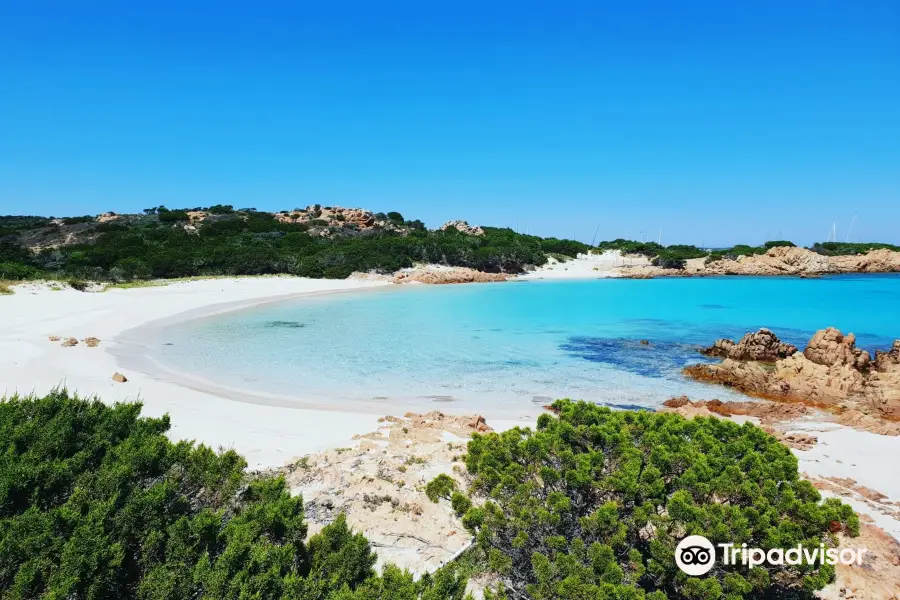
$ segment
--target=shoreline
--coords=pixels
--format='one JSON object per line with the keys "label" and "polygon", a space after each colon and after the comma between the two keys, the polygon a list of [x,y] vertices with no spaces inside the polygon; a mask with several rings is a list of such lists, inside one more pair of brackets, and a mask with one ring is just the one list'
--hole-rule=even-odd
{"label": "shoreline", "polygon": [[[99,294],[68,289],[53,291],[47,286],[24,285],[0,300],[7,321],[0,335],[0,350],[6,358],[0,364],[0,394],[44,394],[60,384],[82,396],[96,396],[105,402],[143,401],[143,415],[157,417],[167,412],[171,418],[171,439],[192,439],[214,448],[232,448],[246,457],[249,469],[277,468],[300,456],[353,445],[353,436],[378,429],[378,417],[423,409],[422,405],[334,402],[327,405],[303,398],[290,399],[262,393],[250,395],[200,379],[192,382],[179,380],[178,374],[166,378],[129,360],[139,360],[127,347],[151,330],[181,322],[275,303],[347,293],[376,292],[392,293],[400,289],[389,282],[363,279],[319,280],[284,277],[200,279],[131,289],[110,289]],[[878,469],[878,457],[900,450],[900,438],[854,431],[841,425],[803,420],[784,424],[785,431],[814,431],[820,440],[811,450],[795,450],[802,471],[816,479],[845,478],[884,494],[895,504],[900,498],[900,478]],[[519,425],[532,426],[540,408],[535,406],[535,414],[523,418],[524,408],[508,419],[484,410],[490,424],[496,431]],[[879,513],[858,501],[854,506],[894,537],[900,540],[900,519]],[[90,348],[82,343],[68,349],[46,339],[51,335],[100,338],[100,347]],[[438,409],[449,414],[470,413],[472,408],[430,404],[429,410]],[[120,370],[129,380],[125,383],[112,382],[111,375]]]}
{"label": "shoreline", "polygon": [[[158,321],[190,319],[200,313],[213,314],[274,302],[339,293],[377,289],[388,285],[382,282],[271,277],[198,280],[123,290],[111,289],[98,294],[67,289],[53,291],[47,287],[21,286],[14,295],[0,299],[10,319],[0,337],[0,352],[11,358],[0,363],[0,395],[42,395],[59,386],[81,396],[98,396],[103,402],[142,401],[142,415],[158,417],[168,412],[172,424],[169,434],[172,439],[191,439],[214,448],[232,448],[244,455],[250,469],[278,466],[297,456],[344,444],[356,433],[374,428],[378,414],[356,410],[327,410],[306,406],[299,410],[252,404],[155,378],[152,374],[123,368],[119,363],[122,334],[149,326]],[[48,341],[50,335],[82,339],[89,336],[100,338],[100,346],[91,349],[82,343],[68,349]],[[129,381],[116,384],[110,377],[121,369]],[[220,301],[225,294],[230,300]]]}

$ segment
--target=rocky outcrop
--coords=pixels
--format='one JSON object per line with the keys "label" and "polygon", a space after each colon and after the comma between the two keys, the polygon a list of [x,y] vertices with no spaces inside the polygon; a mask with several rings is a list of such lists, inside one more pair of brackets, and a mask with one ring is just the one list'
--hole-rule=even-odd
{"label": "rocky outcrop", "polygon": [[471,538],[447,501],[431,502],[424,492],[425,485],[440,473],[447,473],[462,489],[467,484],[462,464],[468,438],[490,428],[481,416],[453,416],[434,411],[424,414],[408,413],[403,417],[387,416],[380,419],[377,431],[356,436],[348,446],[297,459],[277,472],[283,474],[292,493],[302,494],[311,534],[344,513],[352,529],[365,531],[368,539],[378,550],[378,559],[418,572],[431,571],[445,563],[470,544]]}
{"label": "rocky outcrop", "polygon": [[470,226],[465,220],[454,220],[446,223],[440,227],[440,230],[455,229],[467,235],[480,236],[484,235],[483,229],[479,226]]}
{"label": "rocky outcrop", "polygon": [[99,345],[101,340],[95,337],[87,337],[83,339],[83,341],[87,347],[92,347],[90,348],[96,347]]}
{"label": "rocky outcrop", "polygon": [[773,362],[790,356],[798,351],[797,347],[791,344],[780,341],[776,335],[768,329],[762,327],[758,332],[746,334],[740,341],[736,343],[728,339],[718,339],[713,346],[706,348],[701,352],[706,355],[739,360],[747,360]]}
{"label": "rocky outcrop", "polygon": [[758,276],[773,276],[784,275],[806,277],[817,277],[827,274],[850,273],[871,273],[900,272],[900,252],[885,249],[871,250],[865,254],[850,256],[825,256],[804,248],[781,246],[772,248],[763,254],[722,258],[718,260],[694,259],[688,260],[684,269],[669,269],[653,266],[623,267],[618,270],[619,275],[632,278],[739,275]]}
{"label": "rocky outcrop", "polygon": [[344,229],[348,228],[362,231],[372,229],[378,225],[387,228],[387,222],[378,222],[374,213],[360,208],[328,207],[323,207],[319,205],[311,205],[304,209],[297,209],[293,211],[284,211],[274,215],[275,219],[282,222],[309,225],[312,232],[326,233],[332,228]]}
{"label": "rocky outcrop", "polygon": [[70,347],[74,346],[78,344],[78,340],[77,339],[73,337],[69,337],[64,340],[63,341],[61,345],[64,347]]}
{"label": "rocky outcrop", "polygon": [[804,248],[780,246],[771,248],[764,254],[748,256],[741,256],[734,260],[726,258],[711,262],[705,265],[706,274],[769,275],[793,275],[832,272],[829,258]]}
{"label": "rocky outcrop", "polygon": [[855,337],[852,333],[845,336],[837,329],[829,327],[816,333],[804,351],[804,356],[811,361],[820,365],[830,366],[839,365],[848,365],[857,370],[869,370],[870,356],[868,352],[855,347]]}
{"label": "rocky outcrop", "polygon": [[900,370],[900,340],[895,340],[891,350],[887,351],[876,350],[876,355],[874,361],[874,370],[881,372],[892,372]]}
{"label": "rocky outcrop", "polygon": [[416,282],[430,284],[445,284],[506,281],[509,276],[501,273],[488,273],[464,267],[444,267],[435,265],[435,266],[420,267],[411,270],[398,272],[393,279],[393,283],[405,283]]}
{"label": "rocky outcrop", "polygon": [[720,364],[703,364],[686,367],[683,372],[693,379],[732,387],[750,395],[769,399],[803,403],[839,412],[854,410],[866,415],[894,421],[900,419],[900,341],[896,342],[890,351],[879,353],[873,369],[868,353],[856,348],[853,334],[844,335],[836,329],[830,328],[816,333],[805,350],[776,361],[773,366],[755,360],[726,358]]}
{"label": "rocky outcrop", "polygon": [[124,383],[128,381],[128,380],[125,376],[120,373],[117,372],[112,375],[111,379],[115,382],[120,383]]}
{"label": "rocky outcrop", "polygon": [[887,272],[900,272],[900,252],[884,249],[870,250],[865,254],[850,256],[838,256],[829,258],[829,264],[834,272],[882,273]]}

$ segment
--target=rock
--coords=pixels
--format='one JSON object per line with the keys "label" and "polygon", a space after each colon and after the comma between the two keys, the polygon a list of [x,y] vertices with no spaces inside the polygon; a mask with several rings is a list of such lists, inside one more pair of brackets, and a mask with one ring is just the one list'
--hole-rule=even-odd
{"label": "rock", "polygon": [[815,363],[828,366],[835,365],[848,365],[858,370],[865,370],[869,368],[870,357],[868,352],[855,347],[855,337],[852,333],[845,335],[835,328],[829,327],[816,333],[804,351],[804,356]]}
{"label": "rock", "polygon": [[464,491],[468,483],[459,466],[460,457],[465,453],[467,439],[475,432],[471,424],[486,426],[484,419],[477,416],[449,415],[437,411],[384,420],[376,430],[362,435],[359,447],[341,448],[310,455],[303,460],[303,469],[291,464],[275,472],[285,476],[286,483],[293,494],[302,494],[311,534],[331,522],[341,513],[345,513],[349,526],[356,530],[364,530],[372,545],[378,547],[378,559],[421,573],[432,572],[470,544],[471,540],[449,502],[432,503],[425,494],[425,486],[439,473],[448,473]]}
{"label": "rock", "polygon": [[[831,410],[839,414],[850,410],[881,419],[900,420],[900,367],[900,343],[895,343],[891,351],[878,353],[879,360],[873,366],[868,353],[855,347],[855,338],[852,334],[844,335],[837,329],[829,328],[816,333],[805,350],[777,360],[772,368],[754,360],[726,358],[719,364],[692,365],[684,369],[684,374],[696,380],[724,385],[754,396],[774,400],[802,403]],[[867,421],[864,428],[873,431],[872,423]],[[722,351],[734,350],[726,345]],[[892,432],[895,428],[878,428]]]}
{"label": "rock", "polygon": [[112,380],[119,383],[124,383],[128,381],[128,380],[125,376],[120,373],[117,372],[112,375]]}
{"label": "rock", "polygon": [[771,331],[763,327],[758,332],[745,334],[738,343],[728,339],[718,339],[714,345],[703,350],[702,354],[738,360],[749,360],[771,362],[791,356],[798,351],[797,347],[791,344],[783,342]]}
{"label": "rock", "polygon": [[56,336],[54,335],[48,337],[48,341],[53,342],[58,342],[61,340],[60,336]]}
{"label": "rock", "polygon": [[63,341],[61,345],[65,347],[70,347],[74,346],[78,344],[78,340],[77,339],[73,337],[69,337]]}
{"label": "rock", "polygon": [[[382,222],[377,222],[375,216],[372,212],[360,208],[326,207],[311,205],[304,209],[275,213],[274,218],[279,221],[289,223],[309,224],[313,227],[344,229],[348,228],[361,231],[371,229],[377,226],[385,227],[389,224]],[[330,235],[329,230],[321,230],[320,235]]]}
{"label": "rock", "polygon": [[895,340],[891,349],[887,351],[876,350],[874,362],[874,369],[881,372],[891,372],[900,370],[900,340]]}
{"label": "rock", "polygon": [[455,229],[467,235],[480,236],[484,235],[483,229],[479,226],[470,226],[465,220],[453,220],[446,223],[440,227],[440,230]]}
{"label": "rock", "polygon": [[427,266],[405,271],[398,272],[393,279],[393,283],[403,283],[416,282],[430,284],[445,284],[506,281],[509,275],[501,273],[488,273],[468,268],[458,267]]}
{"label": "rock", "polygon": [[885,249],[871,250],[865,254],[854,256],[825,256],[804,248],[782,246],[771,248],[764,254],[732,258],[728,257],[708,262],[704,259],[690,259],[684,269],[666,269],[655,266],[640,266],[619,268],[618,272],[622,277],[639,278],[647,278],[659,276],[670,276],[681,277],[699,275],[733,275],[766,276],[784,275],[814,278],[833,273],[892,272],[900,272],[900,252]]}
{"label": "rock", "polygon": [[650,341],[644,339],[639,341],[639,344],[644,346],[648,346],[650,345]]}
{"label": "rock", "polygon": [[95,337],[87,337],[82,341],[89,347],[95,347],[99,345],[100,341],[101,340]]}

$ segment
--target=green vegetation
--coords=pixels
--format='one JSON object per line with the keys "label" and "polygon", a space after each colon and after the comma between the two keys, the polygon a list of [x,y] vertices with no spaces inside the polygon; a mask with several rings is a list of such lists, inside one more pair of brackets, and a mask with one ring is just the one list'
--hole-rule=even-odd
{"label": "green vegetation", "polygon": [[812,484],[798,477],[797,460],[787,448],[756,426],[712,418],[688,419],[664,413],[614,411],[588,403],[560,400],[552,406],[559,416],[541,415],[536,431],[518,428],[502,433],[476,434],[469,443],[466,461],[474,503],[453,494],[453,509],[464,512],[463,523],[476,537],[476,554],[483,568],[500,576],[500,588],[490,598],[547,600],[556,599],[626,599],[630,600],[807,598],[834,578],[834,567],[823,565],[743,567],[718,564],[706,577],[688,577],[675,566],[674,551],[678,541],[688,535],[704,535],[714,543],[736,543],[765,549],[832,544],[834,528],[857,536],[859,523],[851,508],[834,499],[822,500]]}
{"label": "green vegetation", "polygon": [[[401,229],[379,228],[362,232],[347,223],[329,227],[325,221],[314,219],[308,223],[286,223],[276,220],[272,214],[221,206],[211,207],[212,216],[189,231],[187,210],[171,210],[161,206],[144,210],[144,215],[124,215],[119,221],[95,224],[81,233],[82,242],[43,249],[36,253],[19,245],[17,235],[9,235],[0,242],[0,278],[15,280],[41,278],[90,280],[120,282],[158,278],[217,275],[287,274],[321,278],[343,278],[355,271],[391,272],[423,262],[469,267],[489,272],[521,272],[528,265],[543,265],[549,252],[574,256],[590,247],[578,242],[518,234],[509,229],[484,228],[484,236],[470,236],[452,229],[445,231],[427,231],[421,221],[404,221],[400,213],[390,212],[384,218]],[[47,225],[33,217],[19,217],[3,220],[8,234],[22,233],[29,225]]]}
{"label": "green vegetation", "polygon": [[709,253],[692,245],[679,245],[663,246],[655,242],[639,242],[621,239],[600,242],[597,246],[600,251],[617,250],[623,253],[642,255],[650,259],[653,264],[660,267],[680,269],[685,267],[685,260],[705,257]]}
{"label": "green vegetation", "polygon": [[12,600],[37,598],[122,599],[277,600],[462,600],[466,580],[450,566],[416,582],[410,573],[388,566],[380,577],[372,570],[376,558],[363,535],[351,532],[342,516],[307,541],[302,499],[290,495],[282,478],[247,476],[244,459],[233,451],[219,452],[186,441],[172,443],[166,436],[169,418],[140,418],[140,404],[106,405],[69,396],[65,391],[56,391],[45,397],[9,398],[0,403],[0,597]]}
{"label": "green vegetation", "polygon": [[821,242],[813,245],[811,250],[820,254],[831,256],[864,254],[870,250],[881,249],[886,249],[894,251],[900,251],[900,246],[882,243],[851,243],[829,242]]}
{"label": "green vegetation", "polygon": [[809,598],[834,577],[833,567],[817,565],[747,567],[718,565],[705,577],[689,578],[674,566],[676,541],[690,534],[767,549],[832,544],[835,529],[856,536],[860,522],[850,508],[834,499],[824,500],[797,472],[797,460],[788,449],[757,427],[712,418],[687,420],[674,414],[618,411],[563,399],[552,406],[559,416],[542,415],[535,432],[524,428],[472,437],[465,460],[471,481],[470,496],[461,492],[453,479],[443,473],[425,487],[431,501],[449,501],[477,542],[454,563],[420,579],[388,564],[379,576],[373,568],[376,557],[364,535],[350,530],[343,515],[307,541],[302,499],[289,494],[282,477],[247,475],[245,460],[233,451],[218,452],[184,441],[168,440],[169,418],[141,418],[139,404],[106,405],[57,390],[44,397],[12,397],[0,402],[0,597],[7,599],[60,598],[360,600],[463,600],[467,576],[488,572],[501,582],[486,598],[546,600],[587,599],[616,600]]}
{"label": "green vegetation", "polygon": [[764,246],[751,246],[743,244],[739,244],[729,248],[719,249],[710,252],[707,258],[707,262],[724,259],[734,260],[741,256],[748,256],[764,254],[770,249],[774,247],[796,247],[793,242],[782,240],[764,242]]}
{"label": "green vegetation", "polygon": [[665,247],[655,242],[639,242],[620,238],[612,241],[602,241],[595,246],[601,251],[618,250],[625,254],[636,254],[645,256],[648,258],[652,258],[658,255]]}
{"label": "green vegetation", "polygon": [[426,485],[425,492],[430,501],[437,503],[440,498],[449,499],[451,495],[457,488],[457,484],[452,478],[445,474],[440,474]]}
{"label": "green vegetation", "polygon": [[[519,234],[507,228],[483,227],[484,236],[470,236],[451,228],[444,231],[428,231],[420,220],[407,220],[399,212],[376,213],[377,226],[363,230],[340,216],[327,222],[319,205],[311,207],[310,220],[303,222],[280,222],[274,215],[247,208],[237,210],[230,205],[173,209],[162,206],[147,208],[139,215],[120,215],[118,220],[99,223],[89,216],[64,218],[61,225],[48,218],[32,216],[0,216],[0,278],[9,280],[48,279],[75,279],[118,283],[154,279],[167,279],[197,276],[283,274],[320,278],[344,278],[355,271],[388,273],[423,262],[474,268],[486,272],[519,273],[529,265],[542,266],[549,256],[564,261],[594,248],[578,241]],[[707,257],[711,261],[764,253],[774,246],[794,246],[790,241],[770,241],[761,246],[740,245],[710,252],[691,245],[669,245],[620,239],[600,242],[595,248],[600,251],[613,250],[645,256],[662,268],[683,269],[688,259]],[[817,243],[812,249],[826,255],[855,254],[875,248],[900,249],[888,244]],[[189,211],[203,211],[208,214],[204,221],[190,223]],[[34,253],[29,247],[42,248]]]}
{"label": "green vegetation", "polygon": [[6,236],[25,231],[48,226],[52,218],[33,216],[0,216],[0,241]]}

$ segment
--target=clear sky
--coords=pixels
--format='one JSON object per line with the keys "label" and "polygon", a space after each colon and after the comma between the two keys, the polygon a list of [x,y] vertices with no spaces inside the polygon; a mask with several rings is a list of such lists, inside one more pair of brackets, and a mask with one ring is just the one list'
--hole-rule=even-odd
{"label": "clear sky", "polygon": [[0,0],[0,213],[74,215],[110,210],[126,212],[160,204],[176,207],[221,203],[275,210],[317,203],[400,211],[433,227],[450,218],[590,241],[599,225],[599,238],[663,238],[663,242],[720,245],[786,237],[804,244],[827,237],[836,219],[840,241],[858,214],[850,239],[900,242],[900,3],[896,0],[780,0],[652,2],[408,1],[82,1]]}

